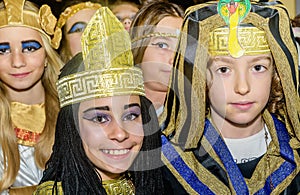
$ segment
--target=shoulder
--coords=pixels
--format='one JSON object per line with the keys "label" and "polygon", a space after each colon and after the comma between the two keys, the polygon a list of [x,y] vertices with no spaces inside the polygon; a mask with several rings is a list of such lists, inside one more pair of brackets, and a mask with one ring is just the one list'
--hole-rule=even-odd
{"label": "shoulder", "polygon": [[54,194],[63,195],[63,191],[62,187],[61,182],[57,182],[56,187],[57,185],[56,190],[57,190],[56,193],[54,192],[55,186],[55,182],[53,181],[48,181],[46,182],[45,182],[39,185],[38,186],[34,193],[32,194],[35,195],[52,194]]}

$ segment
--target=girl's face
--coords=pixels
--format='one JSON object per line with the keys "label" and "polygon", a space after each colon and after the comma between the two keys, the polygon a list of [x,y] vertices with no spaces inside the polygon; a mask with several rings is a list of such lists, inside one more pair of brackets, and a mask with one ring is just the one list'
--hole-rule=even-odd
{"label": "girl's face", "polygon": [[84,9],[79,11],[67,20],[65,26],[65,36],[67,43],[68,43],[71,55],[74,56],[78,53],[81,52],[81,36],[87,24],[96,11],[95,9]]}
{"label": "girl's face", "polygon": [[[151,89],[155,91],[167,92],[170,74],[172,70],[173,62],[177,44],[178,40],[179,39],[171,37],[163,36],[156,36],[151,38],[150,42],[145,51],[144,54],[141,65],[141,70],[142,68],[145,84],[145,88]],[[169,16],[162,19],[157,25],[154,32],[169,33],[174,34],[174,35],[178,34],[180,28],[183,21],[183,19],[179,17],[173,17]]]}
{"label": "girl's face", "polygon": [[19,91],[24,91],[32,89],[35,87],[42,87],[41,80],[45,67],[46,52],[43,44],[41,36],[38,31],[25,27],[5,27],[0,29],[0,79],[8,90]]}
{"label": "girl's face", "polygon": [[239,58],[234,58],[226,56],[218,56],[214,58],[212,64],[208,67],[207,74],[207,81],[209,88],[209,93],[208,93],[210,104],[212,119],[217,126],[223,124],[224,118],[227,123],[243,126],[253,123],[255,120],[259,120],[262,111],[265,107],[269,99],[271,88],[271,84],[273,72],[273,63],[271,54],[260,54],[262,55],[250,56],[243,56]]}
{"label": "girl's face", "polygon": [[126,171],[131,165],[136,157],[142,146],[143,138],[144,134],[142,121],[140,100],[139,96],[133,95],[135,96],[117,96],[95,99],[82,102],[79,107],[79,124],[80,134],[85,152],[92,163],[98,167],[98,170],[103,180],[106,180],[118,177],[122,173]]}

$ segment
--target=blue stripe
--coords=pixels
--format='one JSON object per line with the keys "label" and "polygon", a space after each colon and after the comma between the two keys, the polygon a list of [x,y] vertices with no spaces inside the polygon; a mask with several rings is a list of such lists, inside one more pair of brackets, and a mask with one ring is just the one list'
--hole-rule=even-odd
{"label": "blue stripe", "polygon": [[[269,176],[266,180],[265,186],[256,193],[256,194],[260,195],[261,194],[270,194],[272,191],[274,189],[281,183],[295,170],[296,166],[293,151],[289,144],[290,139],[287,131],[285,125],[272,115],[273,118],[276,130],[279,143],[280,151],[281,156],[286,160],[280,167]],[[270,185],[272,182],[273,186]]]}
{"label": "blue stripe", "polygon": [[205,124],[205,128],[204,135],[208,141],[209,141],[216,153],[219,157],[223,163],[227,173],[232,183],[233,187],[236,192],[236,194],[242,194],[244,195],[249,194],[248,188],[243,176],[235,162],[231,154],[226,145],[211,123],[206,118]]}
{"label": "blue stripe", "polygon": [[166,137],[162,135],[161,137],[162,141],[162,151],[164,155],[168,160],[171,164],[185,181],[199,194],[208,195],[214,195],[214,193],[204,184],[200,181],[192,169],[186,164],[172,145],[167,139]]}

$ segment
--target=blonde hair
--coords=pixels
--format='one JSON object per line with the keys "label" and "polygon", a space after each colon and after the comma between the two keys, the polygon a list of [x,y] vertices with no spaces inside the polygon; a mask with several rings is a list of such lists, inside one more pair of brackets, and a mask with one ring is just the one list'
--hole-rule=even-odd
{"label": "blonde hair", "polygon": [[[46,62],[48,65],[45,70],[42,78],[42,82],[45,92],[45,106],[46,120],[44,129],[35,146],[34,158],[36,163],[39,168],[44,169],[45,165],[51,154],[52,147],[54,140],[56,121],[59,109],[59,102],[55,84],[58,78],[59,69],[64,65],[56,51],[52,48],[48,38],[44,33],[40,33],[46,53]],[[0,192],[10,187],[14,182],[20,168],[20,156],[16,137],[11,119],[10,110],[10,99],[1,81],[0,83],[0,122],[1,124],[0,129],[0,141],[2,149],[4,168],[2,177],[0,181]],[[26,0],[24,8],[28,10],[37,10],[34,4],[27,1]]]}

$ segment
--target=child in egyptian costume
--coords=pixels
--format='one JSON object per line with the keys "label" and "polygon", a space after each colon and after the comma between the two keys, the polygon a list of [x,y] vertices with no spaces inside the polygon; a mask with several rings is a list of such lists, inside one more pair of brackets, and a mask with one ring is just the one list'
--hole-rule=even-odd
{"label": "child in egyptian costume", "polygon": [[163,171],[171,194],[296,194],[300,192],[300,161],[299,157],[300,147],[300,137],[299,124],[300,104],[298,92],[299,86],[298,61],[296,47],[287,10],[280,2],[252,2],[245,0],[222,0],[217,2],[209,2],[191,7],[186,11],[178,48],[171,84],[165,104],[165,109],[159,121],[167,127],[163,130],[162,143],[162,159],[167,168]]}
{"label": "child in egyptian costume", "polygon": [[[161,139],[155,110],[152,104],[145,96],[142,74],[141,70],[134,66],[129,35],[120,22],[107,7],[102,7],[94,15],[82,35],[82,52],[73,57],[63,68],[57,84],[61,108],[57,121],[55,141],[53,152],[43,176],[35,194],[46,194],[50,193],[59,194],[159,194],[163,192],[162,176],[160,168],[162,164],[160,154]],[[137,137],[143,132],[141,147],[133,151],[139,141],[128,142],[133,135]],[[81,109],[89,102],[92,102],[90,107],[82,113]],[[126,97],[132,102],[132,98],[139,101],[127,105]],[[94,139],[96,150],[92,149],[91,139]],[[116,120],[123,129],[119,129],[114,125]],[[98,128],[87,134],[89,127]],[[121,172],[117,167],[125,163],[128,165],[122,167]],[[124,114],[115,114],[121,109]],[[130,128],[126,129],[127,125],[134,123]],[[135,156],[128,157],[135,152]],[[141,132],[133,129],[139,128]],[[139,125],[136,121],[141,120]],[[127,149],[117,149],[123,147]],[[108,175],[113,175],[108,179]]]}
{"label": "child in egyptian costume", "polygon": [[62,8],[61,7],[61,12],[58,17],[57,28],[60,29],[62,35],[62,39],[60,47],[59,46],[58,51],[62,59],[66,63],[74,56],[81,51],[80,41],[80,37],[82,34],[88,22],[93,15],[101,6],[100,1],[98,0],[90,0],[92,1],[84,0],[65,0],[60,3]]}
{"label": "child in egyptian costume", "polygon": [[59,68],[63,65],[58,55],[55,51],[58,47],[60,42],[61,36],[55,29],[56,19],[52,13],[50,7],[46,5],[39,7],[30,1],[20,0],[5,0],[0,2],[0,38],[1,52],[0,59],[1,69],[0,87],[1,105],[0,116],[1,120],[0,133],[0,141],[1,145],[0,156],[0,190],[1,194],[13,194],[16,190],[23,194],[32,194],[34,186],[38,184],[41,178],[46,162],[49,158],[54,140],[55,123],[59,108],[59,103],[55,83],[57,81]]}

